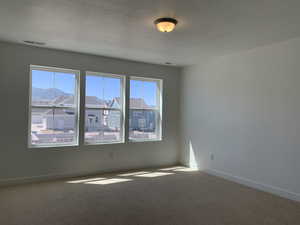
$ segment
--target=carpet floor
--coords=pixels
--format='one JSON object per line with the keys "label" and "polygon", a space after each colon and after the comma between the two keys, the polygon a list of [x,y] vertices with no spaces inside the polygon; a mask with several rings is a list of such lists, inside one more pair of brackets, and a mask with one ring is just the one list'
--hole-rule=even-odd
{"label": "carpet floor", "polygon": [[137,171],[118,174],[110,174],[88,177],[6,187],[0,188],[0,225],[6,225],[300,225],[300,203],[282,198],[197,171],[179,167]]}

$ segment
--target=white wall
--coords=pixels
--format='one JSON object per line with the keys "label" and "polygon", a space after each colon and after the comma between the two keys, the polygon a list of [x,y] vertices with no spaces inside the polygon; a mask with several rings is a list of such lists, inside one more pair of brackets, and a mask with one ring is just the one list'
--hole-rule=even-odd
{"label": "white wall", "polygon": [[[109,58],[41,48],[37,48],[0,42],[0,100],[1,104],[0,117],[0,183],[13,182],[28,178],[46,178],[93,173],[134,168],[170,165],[178,163],[179,157],[179,141],[178,126],[179,96],[178,92],[180,68],[170,67]],[[163,104],[163,141],[153,142],[87,146],[39,149],[27,149],[28,118],[29,80],[29,64],[75,69],[81,70],[82,74],[86,71],[93,71],[159,78],[164,80]]]}
{"label": "white wall", "polygon": [[[181,114],[182,140],[183,149],[181,159],[184,164],[197,164],[199,168],[225,177],[287,197],[300,200],[300,73],[300,38],[259,48],[236,54],[219,57],[209,62],[186,68],[183,73]],[[214,154],[215,159],[211,160],[210,153]]]}

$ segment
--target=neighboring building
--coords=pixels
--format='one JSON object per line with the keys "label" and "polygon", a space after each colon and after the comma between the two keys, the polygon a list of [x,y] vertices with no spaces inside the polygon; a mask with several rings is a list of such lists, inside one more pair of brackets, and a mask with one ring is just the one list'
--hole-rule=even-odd
{"label": "neighboring building", "polygon": [[[76,123],[74,114],[75,114],[74,110],[70,109],[63,109],[58,108],[54,109],[48,108],[50,109],[34,109],[34,112],[32,114],[32,125],[33,131],[57,130],[59,131],[74,130],[75,125]],[[52,100],[45,101],[34,101],[35,104],[54,105],[59,106],[63,106],[67,107],[74,104],[74,96],[68,96],[62,95],[64,96],[59,96]]]}
{"label": "neighboring building", "polygon": [[[110,110],[108,114],[107,119],[109,129],[114,131],[118,131],[120,130],[120,126],[121,120],[120,122],[121,117],[120,113],[122,112],[118,110]],[[118,109],[120,109],[121,108],[120,103],[120,98],[114,98],[110,103],[109,108]]]}
{"label": "neighboring building", "polygon": [[[130,115],[129,120],[130,128],[131,130],[144,131],[150,132],[155,131],[156,124],[155,123],[155,111],[153,107],[146,104],[146,102],[141,98],[131,98],[130,101]],[[117,125],[119,126],[120,123],[119,118],[120,120],[119,111],[110,111],[109,115],[108,116],[108,126],[113,129]],[[112,102],[110,107],[113,108],[120,108],[120,98],[114,98]],[[140,110],[143,109],[145,110]]]}
{"label": "neighboring building", "polygon": [[42,115],[43,119],[43,123],[45,127],[45,130],[56,130],[63,131],[74,130],[75,125],[76,123],[74,113],[74,111],[66,109],[57,109],[53,110],[51,109]]}
{"label": "neighboring building", "polygon": [[[44,142],[46,143],[55,139],[62,139],[66,142],[74,140],[74,132],[76,124],[74,109],[62,108],[50,109],[33,108],[31,122],[33,139],[40,143]],[[121,117],[120,102],[120,98],[116,98],[111,101],[105,101],[93,96],[87,96],[85,100],[87,108],[85,112],[85,131],[89,132],[89,135],[94,138],[100,136],[104,138],[108,137],[108,135],[116,135],[120,131]],[[155,132],[156,127],[156,113],[152,106],[147,105],[143,99],[139,98],[130,98],[130,118],[129,116],[130,129],[137,135],[149,135],[147,133]],[[74,96],[57,96],[54,100],[41,102],[46,105],[66,106],[67,107],[74,104]],[[96,107],[103,109],[95,109]],[[111,108],[115,109],[117,110],[111,110]]]}
{"label": "neighboring building", "polygon": [[155,110],[153,106],[151,106],[147,105],[143,98],[131,98],[130,101],[130,119],[129,121],[131,130],[142,131],[151,132],[155,131],[156,123],[155,114]]}
{"label": "neighboring building", "polygon": [[[91,132],[96,131],[103,130],[107,129],[107,116],[108,112],[107,110],[93,109],[86,109],[85,116],[85,130]],[[87,107],[96,108],[94,107],[103,108],[107,108],[107,103],[103,100],[100,99],[95,96],[86,96],[85,102],[86,106]]]}
{"label": "neighboring building", "polygon": [[[31,120],[32,124],[32,131],[55,130],[60,131],[64,131],[73,130],[76,123],[74,114],[75,114],[74,110],[70,109],[34,109]],[[107,110],[87,109],[85,119],[86,129],[89,131],[95,131],[101,129],[107,125],[106,117],[107,115]],[[74,96],[60,96],[52,100],[42,102],[43,104],[61,106],[71,106],[74,102]],[[86,96],[86,104],[90,107],[99,107],[106,108],[107,106],[106,102],[94,96]],[[34,102],[37,103],[37,101]]]}
{"label": "neighboring building", "polygon": [[155,111],[153,110],[149,110],[145,111],[141,110],[130,110],[130,119],[129,121],[130,125],[130,129],[133,130],[142,131],[151,132],[155,131],[156,124],[155,123]]}

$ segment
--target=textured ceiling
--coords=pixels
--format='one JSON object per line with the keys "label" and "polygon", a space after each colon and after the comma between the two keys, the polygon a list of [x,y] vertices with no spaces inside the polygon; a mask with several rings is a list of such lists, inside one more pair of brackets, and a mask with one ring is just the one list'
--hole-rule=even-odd
{"label": "textured ceiling", "polygon": [[[47,47],[128,59],[162,64],[166,62],[171,62],[177,65],[188,65],[218,55],[222,55],[300,36],[300,28],[299,24],[300,18],[300,0],[294,0],[164,0],[32,0],[0,0],[0,40],[18,42],[25,40],[45,42]],[[156,31],[153,22],[157,18],[166,16],[175,17],[180,22],[173,33],[160,33]]]}

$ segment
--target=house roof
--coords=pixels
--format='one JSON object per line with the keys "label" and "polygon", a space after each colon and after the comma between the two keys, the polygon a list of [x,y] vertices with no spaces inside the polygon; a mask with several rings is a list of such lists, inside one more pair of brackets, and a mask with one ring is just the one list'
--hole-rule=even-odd
{"label": "house roof", "polygon": [[[106,108],[111,107],[116,103],[120,105],[120,97],[115,98],[111,101],[107,101],[100,99],[95,96],[86,96],[85,101],[87,102],[85,102],[88,107],[97,107]],[[74,104],[74,96],[60,96],[49,102],[47,102],[47,104],[51,105],[62,106],[69,106]],[[151,106],[147,104],[143,98],[130,98],[130,108],[133,109],[155,109],[155,106]],[[37,114],[53,115],[53,110],[51,109],[40,109],[34,108],[34,110],[32,110],[32,113]],[[64,109],[57,109],[56,107],[55,111],[55,115],[73,115],[73,110],[69,109],[68,110]],[[44,100],[43,103],[45,106],[46,102]],[[37,104],[37,102],[34,103]]]}
{"label": "house roof", "polygon": [[[156,106],[151,106],[147,104],[143,98],[130,98],[130,108],[137,109],[154,109],[155,107]],[[112,102],[111,107],[114,103],[115,100],[120,106],[120,99],[118,96],[116,99],[115,97],[113,101]]]}
{"label": "house roof", "polygon": [[105,108],[108,106],[107,102],[103,100],[98,98],[99,97],[93,96],[86,96],[85,100],[85,104],[88,106],[94,106],[98,107]]}
{"label": "house roof", "polygon": [[[59,106],[70,106],[74,104],[74,96],[60,96],[50,101],[34,101],[34,104],[39,105],[49,105],[49,109],[39,108],[33,108],[32,113],[35,114],[53,115],[53,111],[51,108],[52,105]],[[105,101],[96,97],[97,96],[86,96],[85,101],[86,99],[86,105],[90,107],[96,107],[107,108],[108,103]],[[56,107],[55,111],[55,115],[73,115],[73,110],[71,109],[65,110],[67,109],[57,109]]]}
{"label": "house roof", "polygon": [[[70,109],[64,109],[56,108],[54,111],[54,115],[74,115],[74,110]],[[47,115],[53,115],[53,111],[54,110],[50,109],[43,114]]]}
{"label": "house roof", "polygon": [[62,95],[50,100],[46,99],[33,99],[32,102],[35,105],[46,105],[53,106],[51,105],[62,106],[66,106],[73,105],[74,103],[74,96],[71,95],[69,96]]}
{"label": "house roof", "polygon": [[57,105],[73,105],[74,103],[74,96],[60,96],[56,98],[52,101],[52,104]]}

